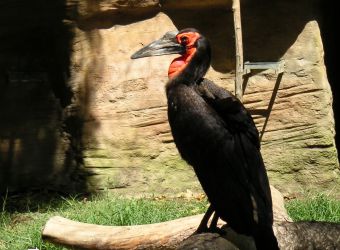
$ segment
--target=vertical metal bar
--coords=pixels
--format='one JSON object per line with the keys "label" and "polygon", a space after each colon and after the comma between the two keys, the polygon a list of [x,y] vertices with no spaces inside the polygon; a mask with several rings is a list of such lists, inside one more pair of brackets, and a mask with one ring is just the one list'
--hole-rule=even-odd
{"label": "vertical metal bar", "polygon": [[242,101],[243,93],[242,87],[243,75],[243,49],[242,34],[241,17],[240,4],[240,0],[233,0],[233,4],[232,6],[234,21],[235,39],[236,61],[235,83],[235,94],[237,98],[241,101]]}

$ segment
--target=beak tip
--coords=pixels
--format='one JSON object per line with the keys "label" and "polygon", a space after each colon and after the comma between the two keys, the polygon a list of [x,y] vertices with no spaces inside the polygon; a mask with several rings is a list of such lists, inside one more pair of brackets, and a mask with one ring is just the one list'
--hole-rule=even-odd
{"label": "beak tip", "polygon": [[138,59],[142,57],[143,57],[142,53],[139,52],[141,51],[138,51],[136,52],[129,57],[132,59]]}

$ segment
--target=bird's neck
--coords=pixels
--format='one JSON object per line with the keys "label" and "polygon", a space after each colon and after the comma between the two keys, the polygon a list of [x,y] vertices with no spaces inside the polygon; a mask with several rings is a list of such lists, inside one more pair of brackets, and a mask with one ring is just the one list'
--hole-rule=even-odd
{"label": "bird's neck", "polygon": [[192,58],[196,52],[196,48],[193,47],[193,48],[188,49],[185,54],[181,56],[174,59],[171,63],[169,67],[168,74],[169,79],[172,79],[181,74],[183,70],[187,67]]}
{"label": "bird's neck", "polygon": [[170,65],[168,73],[169,79],[166,88],[168,89],[179,84],[194,85],[199,84],[206,73],[210,66],[211,53],[210,48],[208,41],[204,38],[199,40],[196,47],[188,48],[185,54],[179,57],[174,59]]}

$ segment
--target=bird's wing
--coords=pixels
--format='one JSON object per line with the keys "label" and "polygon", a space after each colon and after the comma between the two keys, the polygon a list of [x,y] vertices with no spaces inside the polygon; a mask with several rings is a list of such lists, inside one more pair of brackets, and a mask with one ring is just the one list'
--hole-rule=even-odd
{"label": "bird's wing", "polygon": [[259,149],[260,147],[259,134],[254,122],[250,114],[239,100],[233,95],[228,91],[218,86],[211,81],[206,79],[204,79],[197,87],[198,91],[205,100],[219,115],[226,123],[230,132],[235,133],[241,133],[247,136],[248,139]]}
{"label": "bird's wing", "polygon": [[230,170],[234,172],[234,175],[243,186],[254,195],[257,196],[256,200],[261,199],[264,203],[265,206],[271,209],[271,198],[268,180],[266,172],[260,151],[260,144],[258,131],[250,114],[239,100],[228,91],[216,85],[211,81],[204,79],[197,87],[197,91],[208,104],[215,110],[219,117],[224,121],[227,132],[233,136],[234,143],[225,143],[224,147],[228,148],[227,152],[235,152],[235,154],[226,155],[225,158],[229,165]]}

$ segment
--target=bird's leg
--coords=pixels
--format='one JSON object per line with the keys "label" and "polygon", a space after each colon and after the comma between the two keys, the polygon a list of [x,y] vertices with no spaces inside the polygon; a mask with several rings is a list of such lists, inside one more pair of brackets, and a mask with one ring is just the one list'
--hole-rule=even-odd
{"label": "bird's leg", "polygon": [[209,231],[208,226],[208,222],[210,218],[214,211],[213,207],[211,206],[213,205],[210,205],[204,216],[201,221],[200,224],[194,234],[199,234],[204,232],[208,232]]}
{"label": "bird's leg", "polygon": [[223,235],[227,234],[226,233],[223,229],[218,227],[217,224],[219,217],[216,211],[215,212],[214,214],[208,230],[213,233],[217,233],[223,236]]}
{"label": "bird's leg", "polygon": [[213,230],[217,228],[217,224],[219,217],[216,212],[216,210],[213,216],[212,220],[209,227],[210,230]]}

